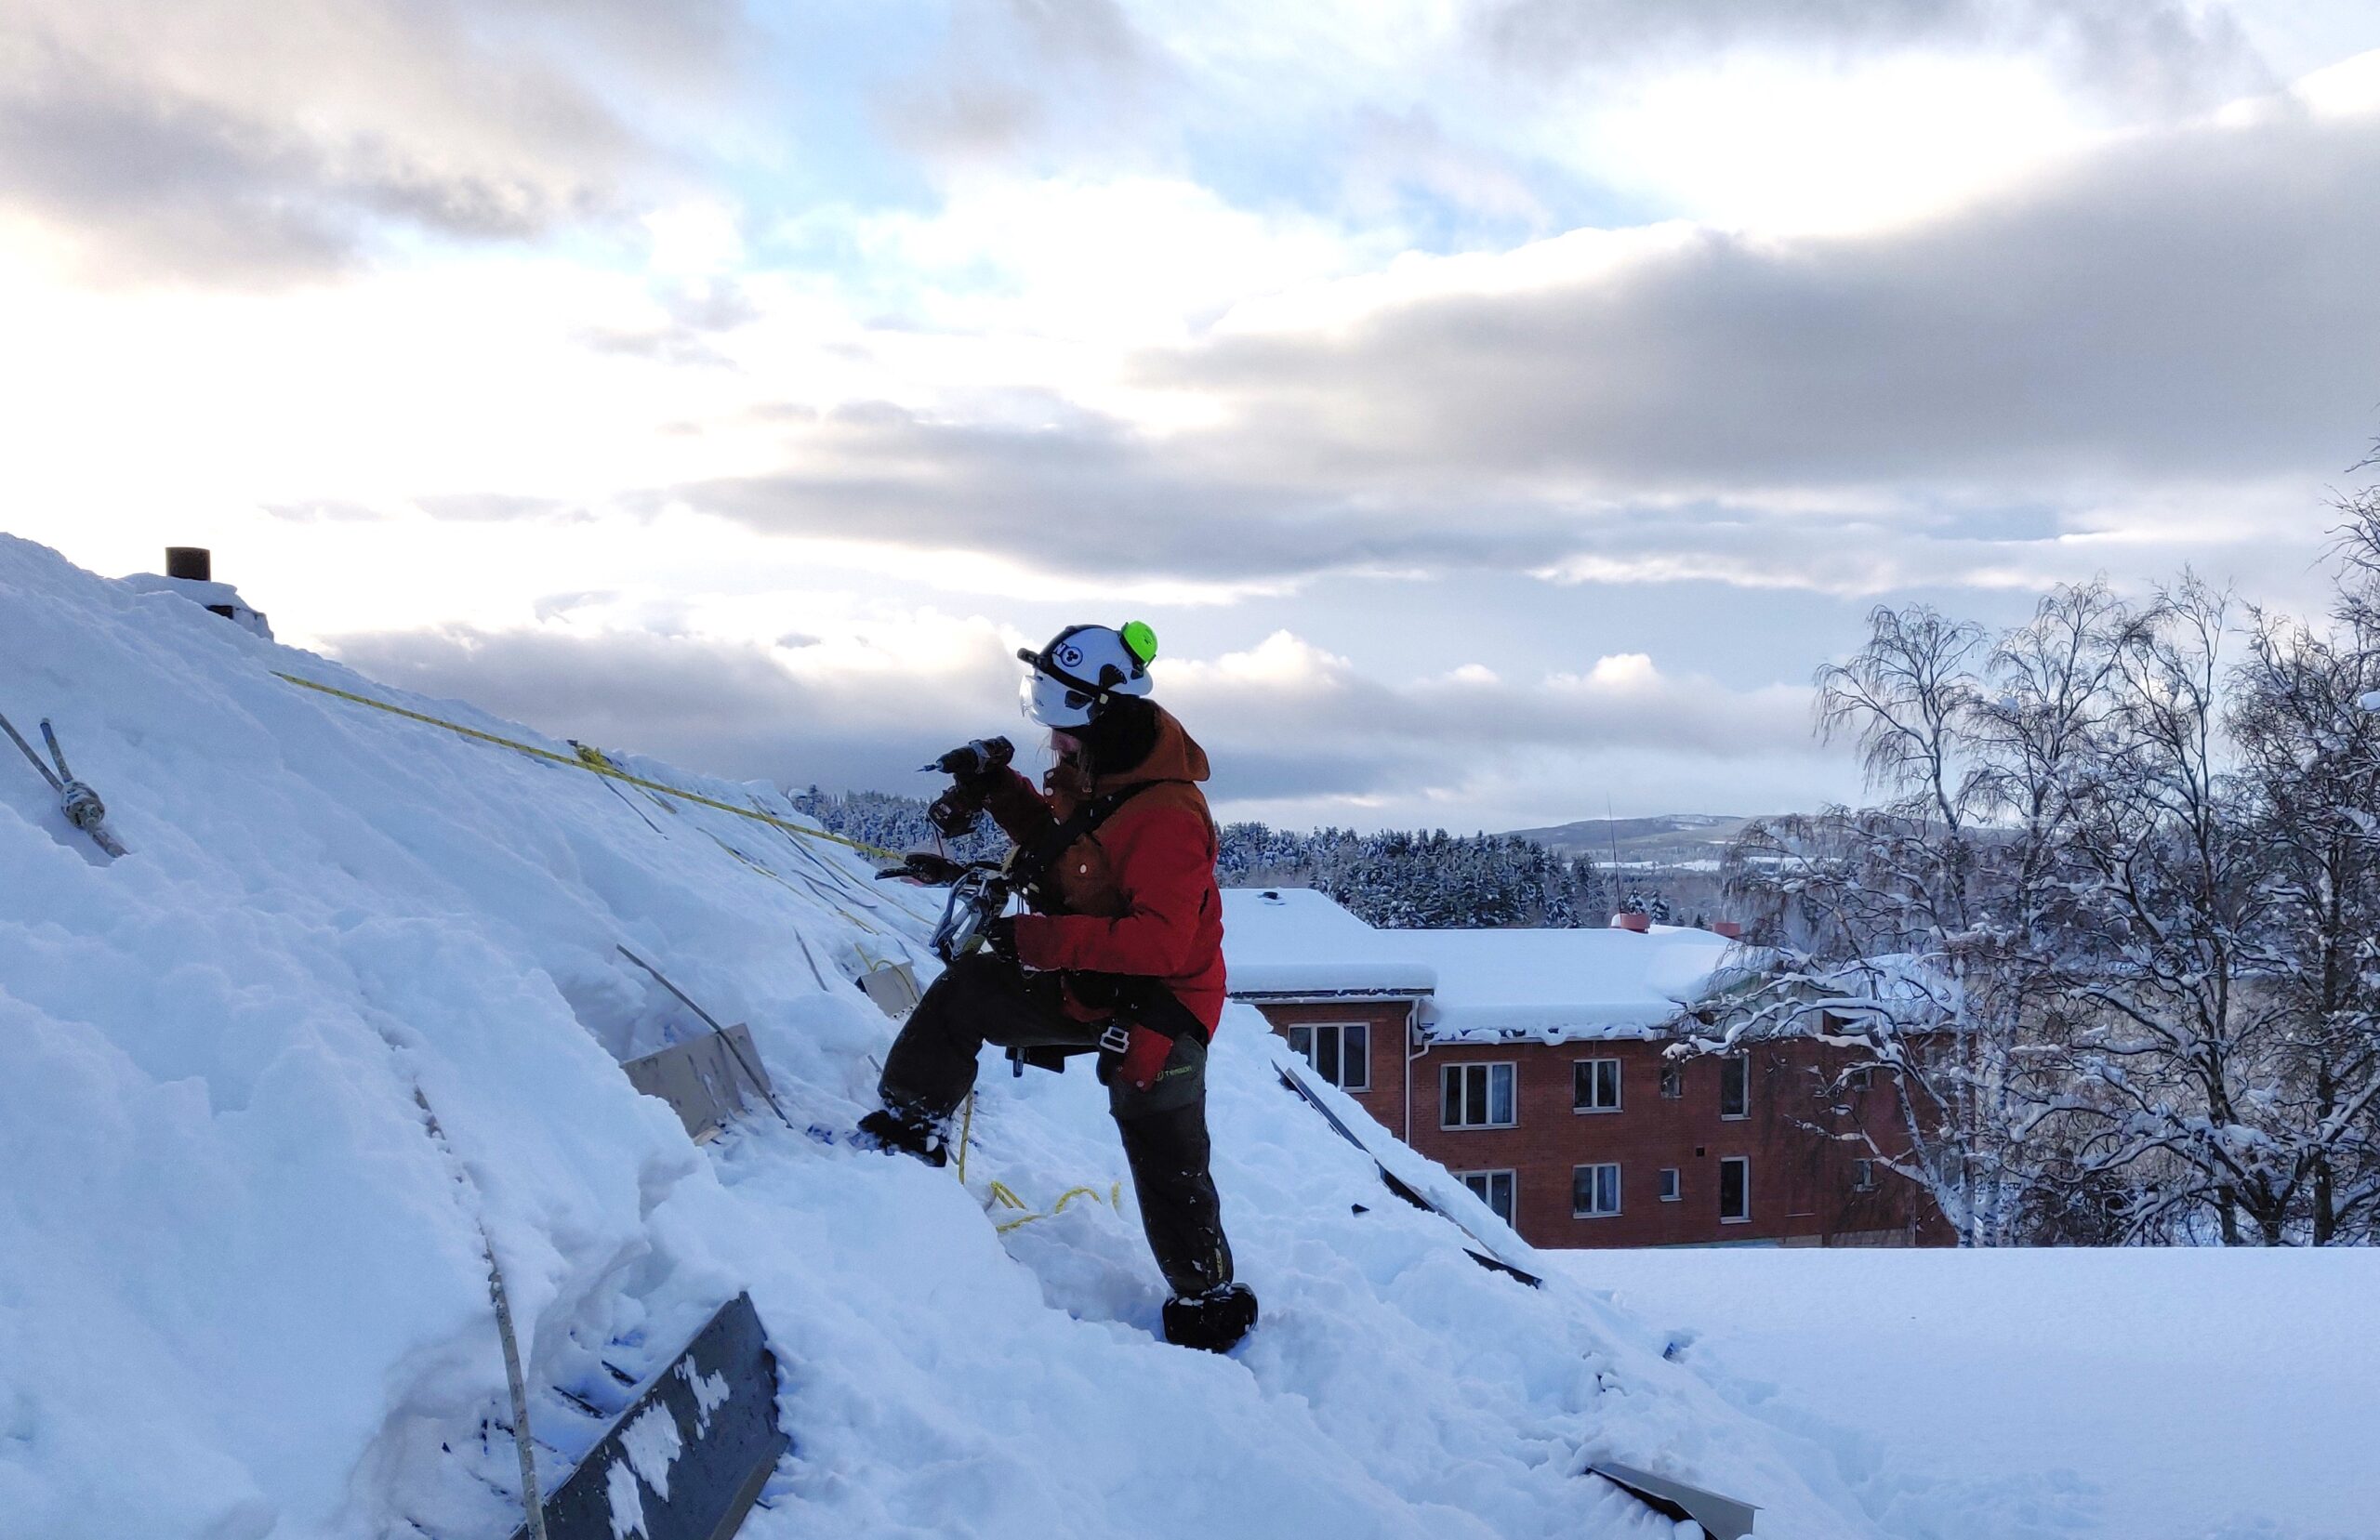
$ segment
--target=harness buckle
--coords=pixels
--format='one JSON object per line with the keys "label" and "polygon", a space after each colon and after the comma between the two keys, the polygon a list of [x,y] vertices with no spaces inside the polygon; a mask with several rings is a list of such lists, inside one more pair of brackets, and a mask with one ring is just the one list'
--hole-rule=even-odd
{"label": "harness buckle", "polygon": [[1129,1049],[1130,1042],[1130,1029],[1125,1023],[1110,1020],[1099,1037],[1099,1046],[1103,1051],[1121,1055]]}

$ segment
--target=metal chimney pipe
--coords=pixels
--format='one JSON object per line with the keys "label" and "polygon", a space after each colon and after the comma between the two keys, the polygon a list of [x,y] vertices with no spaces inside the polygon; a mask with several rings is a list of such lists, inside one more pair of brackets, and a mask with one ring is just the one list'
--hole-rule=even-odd
{"label": "metal chimney pipe", "polygon": [[211,550],[203,547],[169,546],[165,550],[167,576],[175,579],[211,582]]}

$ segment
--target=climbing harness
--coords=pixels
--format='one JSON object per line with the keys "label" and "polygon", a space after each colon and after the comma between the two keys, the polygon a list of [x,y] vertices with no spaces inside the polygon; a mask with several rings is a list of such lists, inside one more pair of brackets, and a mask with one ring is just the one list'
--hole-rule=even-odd
{"label": "climbing harness", "polygon": [[5,716],[0,716],[0,726],[59,796],[62,813],[73,826],[89,836],[99,849],[112,859],[128,853],[106,824],[106,807],[95,790],[72,773],[49,719],[42,718],[38,728],[56,768],[45,762]]}

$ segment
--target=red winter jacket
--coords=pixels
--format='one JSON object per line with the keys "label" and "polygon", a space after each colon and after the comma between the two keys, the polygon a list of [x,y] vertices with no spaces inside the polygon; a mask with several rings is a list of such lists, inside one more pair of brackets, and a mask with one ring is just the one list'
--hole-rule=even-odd
{"label": "red winter jacket", "polygon": [[[1226,995],[1221,902],[1215,876],[1217,836],[1199,783],[1210,776],[1208,757],[1170,715],[1158,708],[1156,744],[1142,765],[1095,780],[1064,759],[1048,774],[1046,795],[1012,769],[1004,772],[984,804],[1006,834],[1020,845],[1030,843],[1089,799],[1130,784],[1149,783],[1052,862],[1050,875],[1063,901],[1064,913],[1021,915],[1014,929],[1019,959],[1033,968],[1083,970],[1154,977],[1161,980],[1212,1033]],[[1080,1006],[1068,997],[1072,1015],[1096,1020],[1107,1012]]]}

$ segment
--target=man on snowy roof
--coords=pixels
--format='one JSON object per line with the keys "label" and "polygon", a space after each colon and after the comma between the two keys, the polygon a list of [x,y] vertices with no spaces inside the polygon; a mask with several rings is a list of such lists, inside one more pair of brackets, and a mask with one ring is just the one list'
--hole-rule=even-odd
{"label": "man on snowy roof", "polygon": [[885,1147],[942,1163],[947,1122],[972,1086],[981,1045],[991,1041],[1052,1069],[1067,1055],[1094,1052],[1130,1167],[1149,1244],[1173,1294],[1163,1314],[1169,1341],[1223,1351],[1256,1322],[1255,1296],[1236,1282],[1211,1177],[1205,1111],[1207,1047],[1224,1002],[1222,908],[1215,875],[1218,838],[1199,783],[1209,777],[1207,755],[1149,694],[1157,638],[1143,623],[1122,626],[1070,625],[1038,652],[1021,652],[1025,715],[1049,731],[1057,759],[1039,790],[1008,765],[1006,752],[959,753],[948,760],[957,784],[935,805],[936,821],[955,832],[986,810],[1018,848],[1008,871],[1020,875],[1029,912],[988,920],[984,949],[957,955],[912,1013],[887,1057],[879,1087],[883,1109],[862,1119],[861,1130]]}

